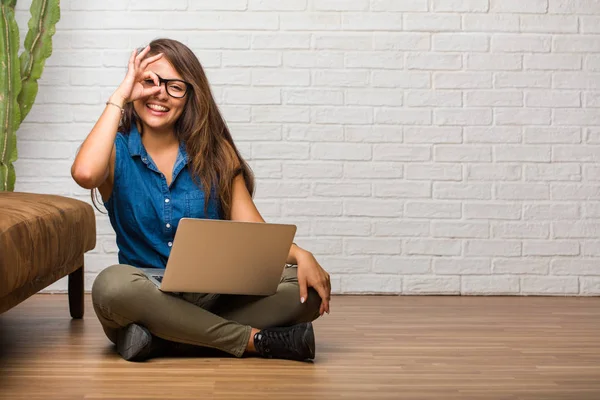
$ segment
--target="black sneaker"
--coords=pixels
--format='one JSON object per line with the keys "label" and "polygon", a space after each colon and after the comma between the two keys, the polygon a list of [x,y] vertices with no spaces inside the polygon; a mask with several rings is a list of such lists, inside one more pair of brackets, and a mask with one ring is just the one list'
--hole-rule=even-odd
{"label": "black sneaker", "polygon": [[155,339],[153,344],[153,336],[148,329],[141,325],[133,323],[120,329],[117,338],[117,351],[126,361],[142,361],[150,357],[150,356],[155,350],[157,344]]}
{"label": "black sneaker", "polygon": [[295,325],[290,327],[272,328],[263,329],[254,335],[254,345],[259,355],[266,358],[277,358],[301,361],[315,358],[315,341],[312,323],[309,322]]}

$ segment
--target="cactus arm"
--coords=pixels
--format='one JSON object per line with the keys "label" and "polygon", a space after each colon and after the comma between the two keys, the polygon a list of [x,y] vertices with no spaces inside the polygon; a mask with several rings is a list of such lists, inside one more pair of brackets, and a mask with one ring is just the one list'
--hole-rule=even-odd
{"label": "cactus arm", "polygon": [[26,117],[34,103],[38,90],[37,80],[41,77],[45,61],[52,53],[52,37],[55,32],[55,26],[60,18],[60,0],[34,0],[31,5],[30,11],[31,17],[28,24],[29,30],[26,37],[24,45],[24,50],[20,57],[21,69],[22,89],[18,99],[21,113],[20,115],[21,121]]}
{"label": "cactus arm", "polygon": [[15,134],[21,120],[17,97],[21,88],[18,53],[19,45],[19,31],[14,16],[14,9],[16,0],[1,0],[0,5],[0,130],[0,191],[14,191],[15,171],[12,162],[16,161],[17,155],[16,138]]}

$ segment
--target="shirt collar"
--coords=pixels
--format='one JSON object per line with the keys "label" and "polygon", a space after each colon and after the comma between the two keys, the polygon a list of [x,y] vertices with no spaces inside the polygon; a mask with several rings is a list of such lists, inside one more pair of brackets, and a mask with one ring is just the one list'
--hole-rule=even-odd
{"label": "shirt collar", "polygon": [[182,162],[183,162],[184,165],[188,163],[188,155],[183,142],[184,141],[180,141],[179,146],[179,151],[178,156],[176,162],[176,164]]}
{"label": "shirt collar", "polygon": [[132,123],[130,131],[128,137],[128,146],[131,157],[137,156],[141,156],[146,154],[145,148],[144,148],[141,140],[141,136],[139,132],[135,123]]}

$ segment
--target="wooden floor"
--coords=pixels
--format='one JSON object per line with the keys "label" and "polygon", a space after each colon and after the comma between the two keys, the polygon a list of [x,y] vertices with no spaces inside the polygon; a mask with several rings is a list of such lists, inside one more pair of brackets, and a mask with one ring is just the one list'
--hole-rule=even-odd
{"label": "wooden floor", "polygon": [[84,320],[70,320],[66,295],[37,295],[0,316],[0,399],[93,399],[108,398],[131,399],[355,399],[574,399],[600,399],[600,298],[522,297],[425,297],[421,296],[385,297],[333,297],[331,313],[316,321],[317,357],[313,363],[247,358],[238,359],[226,356],[157,358],[143,363],[131,363],[120,359],[102,332],[87,295]]}

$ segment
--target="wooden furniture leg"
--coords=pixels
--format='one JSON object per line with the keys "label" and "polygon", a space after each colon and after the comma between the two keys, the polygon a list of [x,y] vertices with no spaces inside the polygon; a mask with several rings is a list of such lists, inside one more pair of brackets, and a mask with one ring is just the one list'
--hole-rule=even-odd
{"label": "wooden furniture leg", "polygon": [[68,288],[69,306],[71,317],[75,319],[81,319],[84,314],[84,267],[83,265],[73,272],[69,274],[68,281]]}

